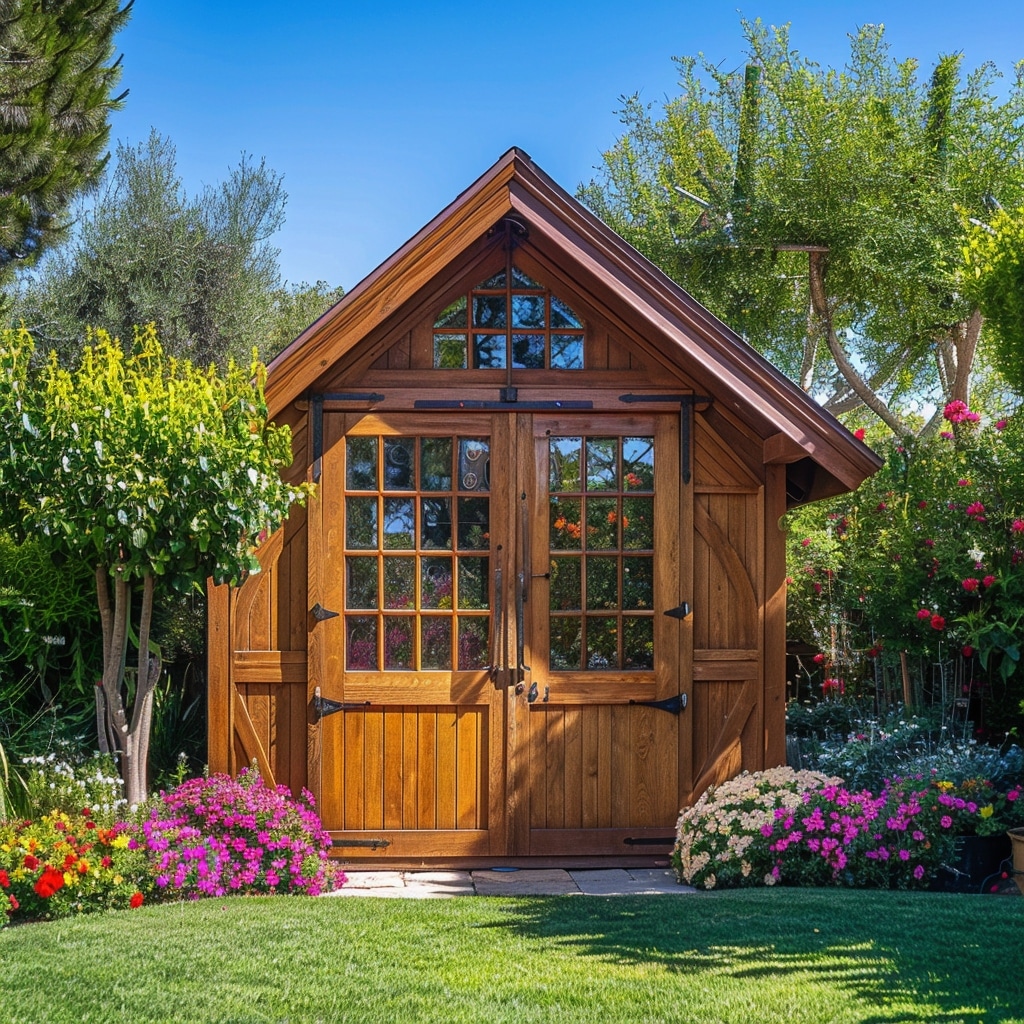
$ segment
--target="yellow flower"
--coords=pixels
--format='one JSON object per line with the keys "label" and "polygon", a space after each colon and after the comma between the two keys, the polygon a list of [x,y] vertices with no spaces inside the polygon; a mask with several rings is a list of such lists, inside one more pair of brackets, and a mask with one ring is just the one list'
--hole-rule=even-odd
{"label": "yellow flower", "polygon": [[935,783],[936,787],[943,792],[947,792],[951,791],[954,787],[953,783],[948,781],[941,781]]}
{"label": "yellow flower", "polygon": [[129,844],[129,837],[123,833],[115,837],[110,843],[110,845],[116,848],[127,848]]}
{"label": "yellow flower", "polygon": [[980,817],[984,819],[990,818],[994,812],[994,808],[992,804],[989,804],[982,807],[978,812]]}
{"label": "yellow flower", "polygon": [[115,875],[112,882],[116,885],[120,885],[123,881],[123,877],[119,875]]}

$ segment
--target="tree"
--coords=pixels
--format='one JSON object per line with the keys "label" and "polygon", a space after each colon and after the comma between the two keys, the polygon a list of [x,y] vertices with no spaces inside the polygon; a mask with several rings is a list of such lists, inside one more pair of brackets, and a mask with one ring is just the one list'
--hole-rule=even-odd
{"label": "tree", "polygon": [[113,61],[113,38],[128,20],[132,0],[121,9],[117,0],[3,0],[0,4],[0,283],[7,281],[18,262],[31,260],[63,236],[68,226],[62,215],[76,195],[94,186],[105,167],[109,112],[119,109],[126,93],[111,95],[120,77],[120,59]]}
{"label": "tree", "polygon": [[281,287],[272,293],[273,307],[273,322],[265,337],[263,345],[260,350],[263,357],[268,359],[278,354],[302,332],[344,296],[344,290],[341,286],[331,287],[327,282],[320,280],[313,285],[303,282],[297,285]]}
{"label": "tree", "polygon": [[994,72],[988,65],[962,78],[959,57],[940,57],[929,81],[920,81],[917,62],[891,59],[881,26],[867,25],[851,37],[851,54],[845,69],[822,68],[789,49],[788,30],[742,22],[750,57],[743,73],[721,70],[697,58],[680,58],[681,92],[656,117],[634,96],[624,100],[625,133],[605,155],[600,176],[580,191],[590,207],[836,414],[866,407],[899,434],[920,426],[909,411],[930,401],[939,409],[927,427],[934,429],[948,400],[968,401],[970,376],[983,322],[977,307],[961,292],[963,216],[982,216],[993,198],[1016,205],[1024,195],[1024,167],[1019,126],[1024,115],[1024,68],[1019,67],[1004,102],[992,95]]}
{"label": "tree", "polygon": [[[16,509],[7,501],[7,528],[43,537],[54,550],[93,566],[103,641],[103,677],[96,694],[100,747],[119,752],[128,802],[137,804],[147,792],[146,768],[154,689],[161,672],[160,652],[151,643],[152,614],[156,597],[201,588],[207,579],[236,582],[259,568],[254,551],[267,530],[275,528],[307,489],[284,484],[278,471],[291,462],[289,429],[268,424],[263,396],[264,368],[257,361],[244,368],[230,361],[223,375],[165,356],[152,326],[136,332],[131,354],[105,332],[96,331],[73,370],[61,369],[54,353],[43,369],[32,371],[34,344],[27,331],[6,331],[0,338],[0,420],[7,447],[0,455],[5,487],[18,497]],[[138,651],[133,672],[126,669],[130,641]]]}
{"label": "tree", "polygon": [[16,299],[15,312],[42,344],[56,349],[64,362],[72,361],[83,341],[86,325],[100,327],[127,341],[136,324],[153,322],[167,353],[204,365],[213,361],[223,367],[229,358],[245,359],[255,346],[263,353],[267,336],[276,328],[275,296],[281,286],[277,250],[268,243],[283,223],[286,197],[279,174],[245,156],[223,182],[190,199],[178,174],[176,151],[171,141],[153,132],[147,142],[136,147],[117,145],[116,166],[91,207],[80,210],[80,229],[69,245],[54,253]]}

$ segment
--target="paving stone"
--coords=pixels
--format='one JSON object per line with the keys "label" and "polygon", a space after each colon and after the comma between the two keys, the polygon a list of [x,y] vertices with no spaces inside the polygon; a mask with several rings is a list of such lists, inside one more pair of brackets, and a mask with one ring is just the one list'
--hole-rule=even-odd
{"label": "paving stone", "polygon": [[411,898],[438,898],[475,894],[473,882],[468,871],[451,871],[449,872],[405,872],[405,894]]}
{"label": "paving stone", "polygon": [[352,889],[385,889],[404,888],[405,883],[401,872],[384,870],[376,871],[355,871],[345,870],[347,881],[343,888]]}
{"label": "paving stone", "polygon": [[630,868],[629,873],[638,883],[642,883],[652,891],[671,893],[688,893],[697,891],[694,887],[679,883],[678,879],[674,870],[666,868]]}
{"label": "paving stone", "polygon": [[539,895],[555,895],[578,894],[580,890],[567,871],[560,869],[528,869],[512,872],[504,872],[489,870],[476,870],[471,873],[477,895],[492,896]]}

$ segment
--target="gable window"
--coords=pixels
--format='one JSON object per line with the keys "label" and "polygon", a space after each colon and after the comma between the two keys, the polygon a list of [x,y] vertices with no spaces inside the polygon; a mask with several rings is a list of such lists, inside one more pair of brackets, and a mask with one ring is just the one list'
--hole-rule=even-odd
{"label": "gable window", "polygon": [[581,319],[568,305],[513,265],[510,272],[503,270],[482,282],[448,306],[436,319],[433,330],[433,367],[443,369],[579,370],[584,368],[584,327]]}

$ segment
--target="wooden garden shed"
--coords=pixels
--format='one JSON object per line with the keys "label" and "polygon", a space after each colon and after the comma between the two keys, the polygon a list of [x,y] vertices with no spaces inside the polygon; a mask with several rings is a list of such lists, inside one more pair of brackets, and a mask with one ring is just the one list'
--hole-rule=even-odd
{"label": "wooden garden shed", "polygon": [[521,151],[513,149],[270,363],[267,394],[271,417],[293,429],[292,481],[314,480],[317,495],[261,547],[262,570],[238,589],[210,589],[209,756],[211,770],[235,772],[255,759],[267,779],[312,791],[339,852],[348,861],[399,864],[633,863],[667,852],[678,812],[714,781],[784,762],[785,540],[779,521],[787,507],[853,489],[879,465],[873,453],[730,330],[552,181]]}

